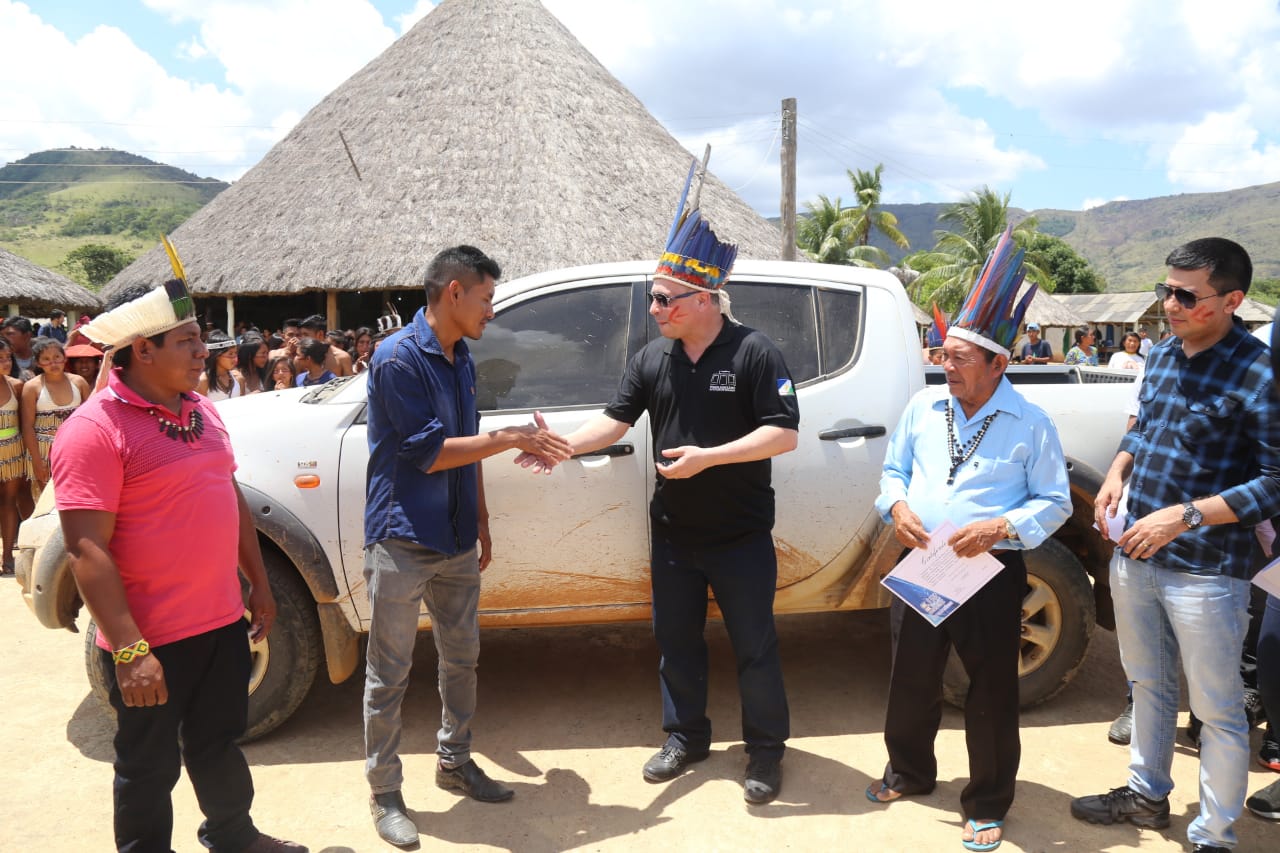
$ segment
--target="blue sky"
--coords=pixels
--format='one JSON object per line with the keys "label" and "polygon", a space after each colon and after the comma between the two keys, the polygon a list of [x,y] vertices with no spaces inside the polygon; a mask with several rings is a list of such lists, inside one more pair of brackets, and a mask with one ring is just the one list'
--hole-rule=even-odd
{"label": "blue sky", "polygon": [[[850,195],[844,170],[884,164],[885,202],[951,201],[984,184],[1010,195],[1018,207],[1079,209],[1112,200],[1220,190],[1280,181],[1280,0],[1085,0],[1055,5],[1008,0],[888,2],[884,0],[546,0],[545,6],[692,151],[713,144],[712,169],[764,215],[778,214],[778,114],[783,97],[798,98],[798,193],[801,200]],[[233,180],[245,172],[321,98],[377,55],[433,6],[426,0],[0,0],[0,160],[9,161],[48,147],[115,146],[207,176]]]}

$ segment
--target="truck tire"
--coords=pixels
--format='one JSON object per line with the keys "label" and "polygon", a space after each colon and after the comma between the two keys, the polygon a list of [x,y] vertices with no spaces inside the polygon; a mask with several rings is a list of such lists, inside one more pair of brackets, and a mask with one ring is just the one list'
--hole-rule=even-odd
{"label": "truck tire", "polygon": [[[249,690],[248,724],[241,742],[254,740],[277,728],[295,712],[305,698],[319,669],[322,643],[315,603],[301,580],[284,559],[274,552],[263,552],[268,578],[277,606],[277,615],[270,634],[263,642],[250,645],[251,659]],[[85,664],[92,692],[106,704],[110,704],[106,665],[96,646],[96,626],[91,620],[86,631]]]}
{"label": "truck tire", "polygon": [[[1072,553],[1062,544],[1052,538],[1025,554],[1028,579],[1028,592],[1024,599],[1022,618],[1022,644],[1019,664],[1020,707],[1028,708],[1044,702],[1056,695],[1073,679],[1086,654],[1095,623],[1094,595],[1087,573]],[[945,671],[943,693],[945,701],[962,708],[970,683],[953,649]]]}

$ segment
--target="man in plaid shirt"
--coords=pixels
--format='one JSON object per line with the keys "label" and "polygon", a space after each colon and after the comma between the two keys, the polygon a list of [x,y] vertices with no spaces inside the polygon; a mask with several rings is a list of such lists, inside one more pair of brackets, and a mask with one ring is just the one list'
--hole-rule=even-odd
{"label": "man in plaid shirt", "polygon": [[1238,661],[1246,627],[1255,525],[1280,513],[1280,401],[1272,389],[1273,374],[1265,344],[1250,335],[1234,316],[1250,286],[1253,265],[1243,247],[1223,238],[1205,238],[1185,244],[1168,255],[1166,282],[1155,285],[1174,335],[1152,348],[1141,389],[1138,421],[1126,435],[1095,502],[1095,514],[1101,530],[1114,513],[1124,479],[1132,471],[1126,527],[1111,563],[1111,583],[1122,662],[1133,687],[1134,711],[1129,779],[1125,786],[1072,801],[1073,816],[1094,823],[1126,822],[1161,829],[1170,824],[1168,795],[1179,699],[1178,660],[1186,674],[1191,709],[1203,722],[1200,747],[1200,813],[1188,826],[1188,837],[1198,853],[1231,850],[1236,840],[1232,826],[1243,810],[1250,750]]}

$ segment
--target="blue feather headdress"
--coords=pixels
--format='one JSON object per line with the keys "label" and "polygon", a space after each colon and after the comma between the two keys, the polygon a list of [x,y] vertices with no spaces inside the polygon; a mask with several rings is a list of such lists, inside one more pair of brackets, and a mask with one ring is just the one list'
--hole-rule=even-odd
{"label": "blue feather headdress", "polygon": [[1039,286],[1032,285],[1021,300],[1014,304],[1025,276],[1023,266],[1024,250],[1017,248],[1013,240],[1011,227],[1007,227],[976,279],[967,298],[957,313],[949,330],[949,334],[1008,357],[1018,334],[1025,313]]}
{"label": "blue feather headdress", "polygon": [[737,255],[737,245],[720,242],[698,208],[698,194],[696,190],[692,205],[685,210],[691,184],[699,167],[696,157],[691,164],[669,233],[666,246],[655,273],[655,278],[665,278],[696,289],[717,291],[725,284]]}

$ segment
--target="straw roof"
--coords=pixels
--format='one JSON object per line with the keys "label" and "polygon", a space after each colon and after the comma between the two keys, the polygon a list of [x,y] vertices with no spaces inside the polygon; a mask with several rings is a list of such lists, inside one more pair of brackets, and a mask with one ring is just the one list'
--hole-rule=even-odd
{"label": "straw roof", "polygon": [[[661,252],[691,155],[537,0],[445,0],[399,40],[321,101],[262,161],[183,224],[172,236],[196,293],[229,295],[419,288],[426,261],[441,248],[463,242],[481,247],[503,266],[504,279],[573,264],[656,258]],[[721,238],[739,243],[741,257],[780,258],[781,233],[710,173],[701,195],[702,208]],[[156,248],[114,278],[109,290],[137,282],[154,282],[169,274],[164,253]]]}
{"label": "straw roof", "polygon": [[[1024,317],[1024,322],[1037,324],[1043,327],[1073,327],[1084,324],[1085,319],[1068,304],[1061,301],[1060,296],[1039,290],[1033,298]],[[1019,298],[1026,292],[1024,288]]]}
{"label": "straw roof", "polygon": [[54,308],[99,311],[102,307],[102,302],[97,296],[70,279],[0,248],[0,305],[17,305],[20,313],[27,316],[37,316],[45,314]]}

